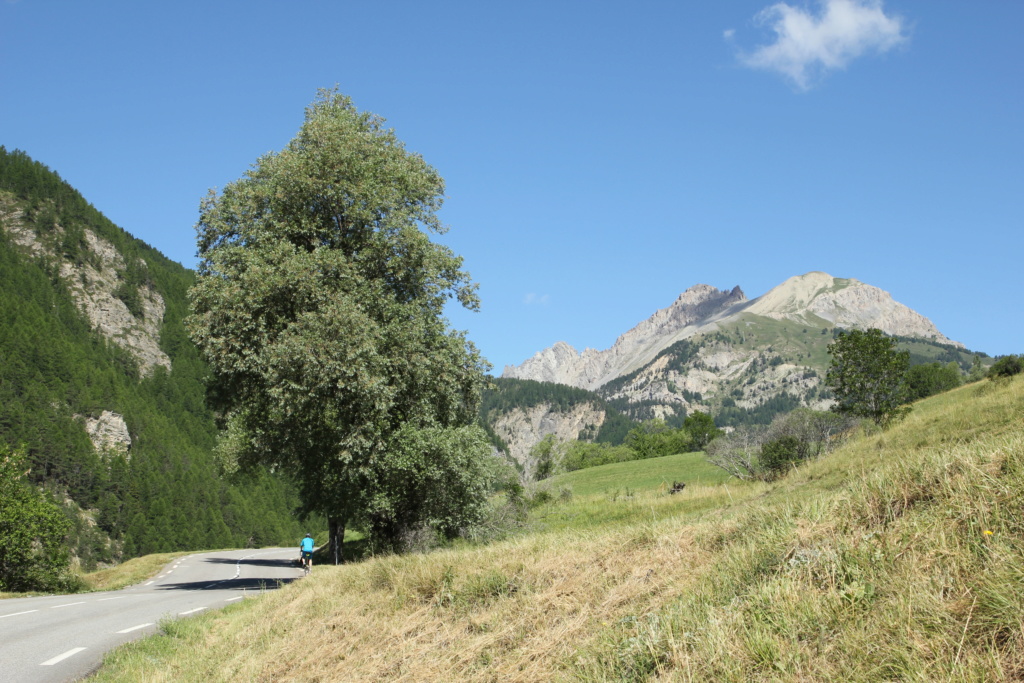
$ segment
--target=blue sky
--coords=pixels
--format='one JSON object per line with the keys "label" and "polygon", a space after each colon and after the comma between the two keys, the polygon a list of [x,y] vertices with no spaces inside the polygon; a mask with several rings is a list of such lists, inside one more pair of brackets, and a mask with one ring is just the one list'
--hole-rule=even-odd
{"label": "blue sky", "polygon": [[195,265],[194,225],[201,196],[240,177],[259,155],[287,144],[318,88],[336,85],[361,107],[386,117],[404,143],[436,167],[447,182],[444,237],[480,285],[482,312],[450,311],[453,325],[466,330],[498,372],[559,340],[599,349],[695,284],[742,288],[751,299],[792,276],[816,269],[878,286],[932,320],[945,335],[992,355],[1024,352],[1020,276],[1024,242],[1024,2],[829,0],[825,2],[387,2],[102,2],[0,0],[0,145],[21,149],[59,173],[114,222],[187,266]]}

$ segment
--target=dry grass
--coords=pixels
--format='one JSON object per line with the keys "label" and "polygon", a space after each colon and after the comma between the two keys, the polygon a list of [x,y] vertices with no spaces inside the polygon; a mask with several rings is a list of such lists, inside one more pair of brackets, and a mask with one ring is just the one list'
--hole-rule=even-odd
{"label": "dry grass", "polygon": [[579,523],[486,546],[399,557],[383,557],[340,568],[318,567],[309,579],[223,612],[165,626],[168,634],[119,650],[100,674],[100,680],[307,680],[311,681],[772,680],[1010,680],[1024,675],[1024,381],[969,386],[920,404],[905,424],[852,442],[840,452],[801,468],[777,484],[687,488],[683,496],[637,495],[628,502],[633,512],[603,526],[588,525],[583,515],[624,504],[599,495],[563,504]]}
{"label": "dry grass", "polygon": [[131,559],[116,566],[84,574],[80,577],[89,590],[98,591],[116,590],[148,579],[158,574],[165,565],[174,559],[192,553],[188,552],[174,552],[170,553],[153,554]]}

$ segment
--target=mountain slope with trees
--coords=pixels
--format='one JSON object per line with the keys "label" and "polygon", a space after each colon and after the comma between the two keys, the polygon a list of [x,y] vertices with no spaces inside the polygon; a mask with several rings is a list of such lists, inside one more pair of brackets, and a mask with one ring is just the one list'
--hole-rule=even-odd
{"label": "mountain slope with trees", "polygon": [[[194,274],[113,224],[54,172],[22,152],[0,149],[0,442],[25,453],[31,485],[45,488],[63,507],[71,525],[66,542],[85,568],[149,552],[291,542],[301,533],[292,512],[297,505],[294,486],[263,471],[232,482],[221,477],[212,453],[217,439],[214,415],[206,405],[204,378],[208,371],[182,326]],[[130,441],[119,448],[99,448],[91,441],[85,424],[107,412],[122,419]],[[91,277],[115,281],[114,294],[92,312],[83,291],[101,290]],[[101,308],[116,309],[140,324],[114,329],[92,316]],[[125,336],[143,337],[143,322],[157,333],[151,342],[126,343]],[[146,320],[154,315],[157,300],[163,309],[159,320]],[[110,272],[109,263],[122,263],[120,270]]]}
{"label": "mountain slope with trees", "polygon": [[842,330],[876,328],[898,341],[900,348],[909,352],[910,365],[939,364],[955,366],[960,373],[981,377],[991,361],[985,354],[972,352],[941,334],[927,318],[893,300],[888,293],[859,281],[813,272],[791,278],[758,298],[749,301],[738,287],[721,291],[703,284],[689,288],[670,307],[660,310],[618,338],[611,349],[578,351],[560,341],[519,365],[506,367],[502,377],[558,382],[595,391],[614,409],[634,420],[663,419],[669,426],[678,427],[689,413],[699,411],[712,414],[719,427],[769,423],[774,416],[802,406],[821,410],[832,404],[832,396],[823,381],[829,362],[828,346]]}

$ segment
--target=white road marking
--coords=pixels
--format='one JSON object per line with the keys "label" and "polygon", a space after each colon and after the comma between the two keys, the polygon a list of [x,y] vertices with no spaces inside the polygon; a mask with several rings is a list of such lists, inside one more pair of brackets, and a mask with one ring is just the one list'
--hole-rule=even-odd
{"label": "white road marking", "polygon": [[182,616],[191,614],[207,609],[206,607],[200,607],[189,611],[178,613]]}
{"label": "white road marking", "polygon": [[106,601],[123,599],[127,596],[119,596],[117,597],[105,598],[97,600],[98,601]]}
{"label": "white road marking", "polygon": [[42,666],[52,666],[68,658],[85,650],[85,647],[77,647],[79,648],[74,648],[66,652],[39,664]]}
{"label": "white road marking", "polygon": [[153,623],[151,622],[121,630],[115,633],[124,634],[132,632],[153,625]]}
{"label": "white road marking", "polygon": [[39,611],[33,608],[33,610],[29,610],[21,612],[2,615],[0,615],[0,618],[4,618],[22,615]]}
{"label": "white road marking", "polygon": [[149,581],[149,582],[143,585],[147,586],[151,585],[156,581]]}
{"label": "white road marking", "polygon": [[229,598],[231,599],[226,599],[225,602],[231,602],[244,599],[244,596],[238,596],[240,597]]}
{"label": "white road marking", "polygon": [[84,601],[80,601],[78,602],[68,603],[60,605],[49,607],[52,609],[60,608],[64,607],[78,605],[83,604],[86,602]]}

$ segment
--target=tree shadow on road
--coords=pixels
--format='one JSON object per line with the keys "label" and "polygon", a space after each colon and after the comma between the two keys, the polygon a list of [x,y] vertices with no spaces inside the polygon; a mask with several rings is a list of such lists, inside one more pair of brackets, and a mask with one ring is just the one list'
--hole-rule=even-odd
{"label": "tree shadow on road", "polygon": [[174,590],[191,591],[214,590],[259,591],[272,590],[294,581],[297,577],[289,578],[242,578],[217,581],[201,581],[177,583],[166,583],[159,586],[153,586],[153,588],[161,591]]}
{"label": "tree shadow on road", "polygon": [[268,567],[299,567],[298,562],[299,554],[297,549],[293,558],[277,559],[262,559],[258,558],[236,559],[221,557],[215,557],[203,558],[202,562],[218,564],[255,566]]}

